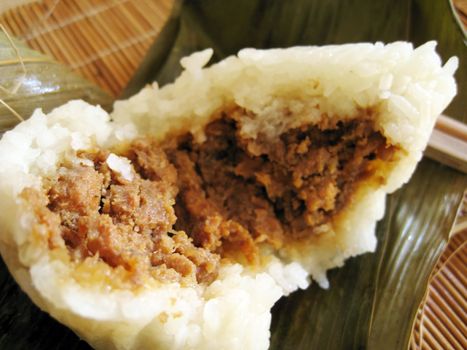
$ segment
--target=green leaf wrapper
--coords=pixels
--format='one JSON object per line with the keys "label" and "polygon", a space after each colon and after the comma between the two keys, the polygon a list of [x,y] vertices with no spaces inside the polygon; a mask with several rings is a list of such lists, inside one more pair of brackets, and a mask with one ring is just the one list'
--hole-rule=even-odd
{"label": "green leaf wrapper", "polygon": [[[28,118],[36,108],[41,108],[46,112],[72,99],[82,99],[94,104],[98,104],[107,109],[111,108],[112,99],[108,94],[95,85],[73,73],[70,69],[47,56],[26,47],[22,42],[15,40],[11,42],[6,34],[0,30],[0,99],[23,118]],[[0,133],[7,131],[20,121],[5,105],[0,105]],[[24,64],[24,70],[21,64],[21,59]]]}

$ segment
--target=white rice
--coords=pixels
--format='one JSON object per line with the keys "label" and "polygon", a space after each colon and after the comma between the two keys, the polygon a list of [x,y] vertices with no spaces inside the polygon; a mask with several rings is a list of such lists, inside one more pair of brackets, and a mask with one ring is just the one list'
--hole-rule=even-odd
{"label": "white rice", "polygon": [[[0,222],[1,226],[0,250],[11,272],[26,293],[44,310],[73,329],[97,349],[131,349],[154,348],[187,349],[267,349],[269,342],[270,309],[277,299],[298,289],[308,287],[308,273],[323,287],[327,287],[326,270],[341,265],[349,257],[375,250],[375,223],[383,216],[385,196],[407,182],[421,156],[436,119],[457,92],[453,74],[457,67],[457,58],[451,58],[443,67],[432,41],[414,50],[410,43],[398,42],[391,44],[360,44],[318,47],[298,47],[282,50],[262,50],[246,49],[207,69],[203,69],[213,51],[206,50],[181,60],[185,70],[175,83],[159,88],[155,83],[128,100],[116,102],[114,112],[110,115],[100,108],[78,101],[71,101],[46,115],[37,109],[32,117],[4,135],[0,143]],[[148,133],[161,140],[169,132],[193,131],[198,140],[203,140],[203,128],[220,108],[234,103],[255,113],[256,117],[244,121],[241,132],[254,138],[260,131],[272,137],[289,129],[307,123],[318,123],[323,118],[351,119],[361,108],[376,107],[375,126],[392,144],[400,147],[404,156],[387,176],[387,183],[377,188],[361,188],[335,224],[325,229],[319,242],[277,252],[259,272],[234,264],[224,264],[216,281],[208,286],[184,287],[174,283],[148,286],[142,291],[104,289],[100,286],[90,287],[71,277],[70,266],[50,256],[48,249],[36,244],[30,228],[37,219],[17,197],[25,187],[41,188],[43,178],[55,174],[61,160],[77,161],[76,151],[99,147],[107,148]],[[133,176],[128,160],[112,154],[107,160],[108,165],[128,180]],[[284,109],[291,111],[293,118],[284,118]]]}
{"label": "white rice", "polygon": [[126,180],[128,181],[132,181],[134,177],[132,170],[132,166],[130,161],[126,158],[122,157],[120,157],[112,153],[111,153],[106,160],[106,164],[110,167],[109,168],[118,173]]}

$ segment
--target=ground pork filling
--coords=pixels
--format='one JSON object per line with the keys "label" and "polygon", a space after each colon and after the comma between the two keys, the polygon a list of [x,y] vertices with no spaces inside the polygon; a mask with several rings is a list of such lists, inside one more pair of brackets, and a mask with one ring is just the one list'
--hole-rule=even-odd
{"label": "ground pork filling", "polygon": [[[211,283],[216,277],[220,262],[224,258],[247,264],[258,264],[258,245],[266,243],[277,249],[291,243],[309,239],[324,232],[333,219],[349,202],[359,183],[369,179],[380,181],[378,171],[393,160],[396,148],[388,144],[382,134],[375,130],[369,111],[364,111],[360,118],[292,129],[273,139],[260,134],[255,139],[241,136],[242,112],[236,111],[223,113],[205,128],[205,142],[197,143],[190,133],[160,144],[147,137],[136,140],[118,156],[105,150],[83,152],[77,155],[83,161],[62,165],[54,179],[50,179],[45,199],[36,202],[46,204],[46,213],[41,210],[41,215],[60,236],[75,262],[96,256],[112,267],[122,267],[136,276],[150,276],[162,281],[181,281],[191,283]],[[57,245],[53,240],[48,244],[52,248]]]}

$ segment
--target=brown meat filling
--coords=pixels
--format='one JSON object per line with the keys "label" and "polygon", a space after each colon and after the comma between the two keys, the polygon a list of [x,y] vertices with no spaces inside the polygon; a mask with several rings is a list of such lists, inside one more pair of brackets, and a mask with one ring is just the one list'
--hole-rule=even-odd
{"label": "brown meat filling", "polygon": [[366,110],[360,119],[330,123],[319,126],[306,126],[288,131],[273,141],[260,134],[256,139],[242,137],[240,132],[241,110],[235,110],[208,124],[205,130],[206,141],[198,145],[189,133],[162,145],[148,139],[136,140],[123,155],[132,161],[134,175],[131,182],[109,168],[106,162],[109,151],[90,152],[79,155],[92,161],[95,166],[77,165],[64,165],[50,185],[46,201],[48,210],[59,217],[59,231],[73,258],[78,261],[95,255],[113,267],[121,266],[137,276],[149,275],[163,281],[186,280],[201,283],[209,283],[216,277],[220,258],[229,258],[245,263],[256,263],[258,256],[258,244],[265,241],[276,248],[312,237],[323,230],[351,199],[358,183],[366,179],[375,179],[382,162],[393,160],[396,148],[388,145],[382,134],[375,130]]}
{"label": "brown meat filling", "polygon": [[133,180],[129,181],[109,168],[106,162],[109,153],[104,151],[81,155],[93,161],[94,167],[80,165],[61,167],[58,176],[48,193],[49,202],[48,207],[51,211],[60,215],[62,237],[77,261],[96,254],[111,267],[122,266],[139,277],[146,273],[164,281],[176,281],[182,278],[202,283],[211,281],[216,277],[219,257],[205,249],[195,247],[185,232],[171,230],[176,220],[173,207],[177,189],[176,185],[177,177],[176,169],[169,163],[163,151],[147,142],[135,141],[126,155],[132,160],[136,171]]}
{"label": "brown meat filling", "polygon": [[274,140],[268,140],[260,134],[256,139],[243,138],[240,134],[238,113],[235,112],[209,124],[205,129],[206,141],[197,145],[189,135],[181,139],[177,147],[168,151],[169,157],[177,169],[179,192],[175,207],[177,219],[175,227],[190,233],[196,245],[231,256],[238,256],[238,251],[251,262],[256,258],[256,243],[266,241],[278,249],[288,242],[306,239],[321,231],[348,202],[358,183],[374,175],[376,164],[393,159],[396,148],[387,144],[382,134],[375,130],[370,119],[353,120],[324,126],[306,126],[289,131]]}

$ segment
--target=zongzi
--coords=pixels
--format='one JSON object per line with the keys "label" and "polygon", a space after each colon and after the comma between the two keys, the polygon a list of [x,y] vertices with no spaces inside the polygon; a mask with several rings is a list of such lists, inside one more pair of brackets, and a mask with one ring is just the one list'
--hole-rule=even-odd
{"label": "zongzi", "polygon": [[116,102],[112,114],[82,101],[71,101],[46,115],[39,109],[29,119],[5,134],[0,142],[0,195],[1,253],[15,279],[38,306],[69,327],[97,349],[267,349],[269,342],[270,308],[282,296],[309,285],[308,276],[327,289],[326,270],[342,265],[347,258],[376,250],[375,224],[384,214],[385,196],[407,182],[422,156],[436,118],[457,93],[453,76],[458,64],[454,57],[442,65],[433,41],[414,49],[410,43],[401,42],[263,50],[247,49],[205,69],[213,51],[201,51],[181,60],[184,71],[175,82],[161,88],[155,83],[128,100]]}

